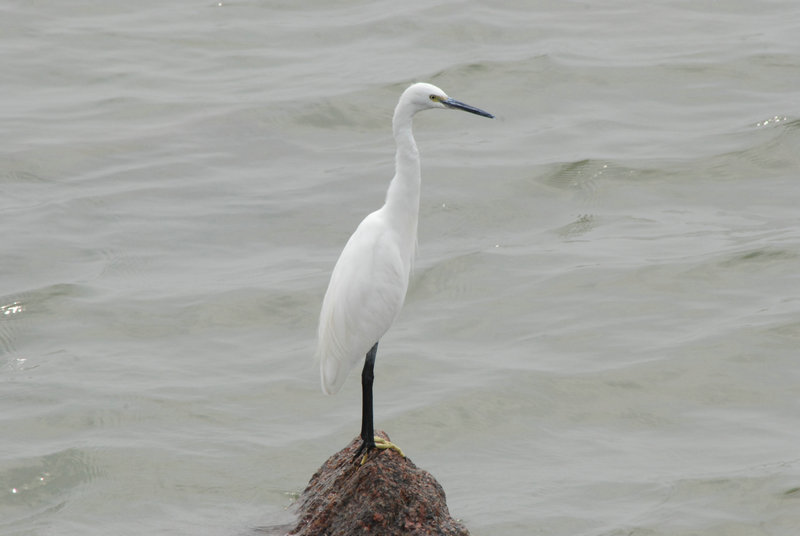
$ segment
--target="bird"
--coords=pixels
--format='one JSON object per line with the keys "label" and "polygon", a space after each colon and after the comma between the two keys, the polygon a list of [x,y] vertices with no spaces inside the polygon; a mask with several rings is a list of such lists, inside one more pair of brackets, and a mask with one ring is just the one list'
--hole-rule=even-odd
{"label": "bird", "polygon": [[402,93],[394,111],[392,125],[396,146],[395,173],[389,185],[384,204],[364,218],[350,237],[334,266],[320,311],[317,346],[315,356],[319,363],[322,392],[331,396],[339,391],[352,368],[363,359],[362,380],[362,411],[361,442],[354,459],[363,453],[362,465],[372,449],[392,449],[404,456],[401,449],[384,438],[374,435],[372,389],[378,342],[394,322],[404,303],[416,251],[421,182],[421,171],[419,154],[412,130],[412,120],[416,113],[431,109],[446,109],[459,110],[494,119],[492,114],[449,97],[443,90],[429,83],[418,82],[411,85]]}

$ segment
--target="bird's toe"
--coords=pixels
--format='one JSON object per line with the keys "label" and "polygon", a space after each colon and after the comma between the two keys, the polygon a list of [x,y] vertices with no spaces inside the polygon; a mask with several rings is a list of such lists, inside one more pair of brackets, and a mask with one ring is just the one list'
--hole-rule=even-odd
{"label": "bird's toe", "polygon": [[389,449],[394,450],[399,453],[403,458],[405,455],[401,449],[395,444],[379,436],[374,437],[375,444],[375,448],[382,450]]}

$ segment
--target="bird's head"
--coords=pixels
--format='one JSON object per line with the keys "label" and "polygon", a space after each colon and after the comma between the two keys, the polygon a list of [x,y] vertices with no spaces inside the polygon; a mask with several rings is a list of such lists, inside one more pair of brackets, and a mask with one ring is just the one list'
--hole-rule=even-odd
{"label": "bird's head", "polygon": [[492,114],[449,97],[445,92],[436,86],[428,83],[415,83],[406,89],[401,97],[398,106],[407,106],[412,115],[417,112],[428,109],[440,108],[461,110],[488,118],[495,118]]}

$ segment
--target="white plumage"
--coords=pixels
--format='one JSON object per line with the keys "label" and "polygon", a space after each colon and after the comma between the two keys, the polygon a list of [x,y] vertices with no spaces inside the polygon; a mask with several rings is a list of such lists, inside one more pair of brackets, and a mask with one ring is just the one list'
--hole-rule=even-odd
{"label": "white plumage", "polygon": [[407,290],[415,244],[416,230],[400,233],[392,230],[387,222],[388,212],[385,206],[364,219],[348,241],[333,271],[320,316],[318,353],[320,360],[322,390],[328,395],[338,392],[350,371],[389,328],[401,310]]}
{"label": "white plumage", "polygon": [[[384,205],[361,222],[346,244],[333,270],[321,309],[316,355],[319,361],[322,390],[328,395],[338,392],[352,368],[363,359],[394,322],[404,302],[416,247],[421,180],[419,155],[412,131],[412,118],[419,111],[435,108],[459,109],[487,117],[494,117],[486,112],[450,98],[440,89],[430,84],[416,83],[407,88],[400,97],[393,116],[393,131],[396,144],[395,174],[389,186]],[[367,449],[372,448],[372,403],[371,396],[373,355],[364,367],[369,369],[368,385],[363,386],[365,395],[362,425],[362,437]]]}

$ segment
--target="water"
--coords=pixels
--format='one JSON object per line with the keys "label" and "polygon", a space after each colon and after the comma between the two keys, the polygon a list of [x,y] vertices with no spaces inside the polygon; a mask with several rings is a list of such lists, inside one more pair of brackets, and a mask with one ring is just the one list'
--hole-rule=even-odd
{"label": "water", "polygon": [[320,302],[337,254],[361,217],[381,204],[392,170],[391,114],[399,93],[415,79],[433,82],[455,97],[498,115],[494,121],[457,113],[427,112],[414,124],[423,159],[420,252],[404,312],[382,343],[376,370],[376,424],[444,485],[452,514],[480,535],[795,535],[800,524],[800,212],[800,76],[799,5],[795,2],[525,2],[208,2],[7,2],[1,9],[0,206],[3,252],[0,268],[0,533],[5,535],[180,534],[238,535],[292,520],[288,505],[327,456],[344,446],[360,429],[358,374],[334,397],[322,396],[311,357]]}

